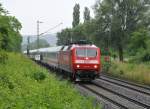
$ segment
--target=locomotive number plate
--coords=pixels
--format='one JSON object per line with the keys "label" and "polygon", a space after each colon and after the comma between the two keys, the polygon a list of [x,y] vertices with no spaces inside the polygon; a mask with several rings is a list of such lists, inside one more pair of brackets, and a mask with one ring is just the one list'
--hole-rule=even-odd
{"label": "locomotive number plate", "polygon": [[76,60],[76,63],[85,64],[98,64],[98,61],[96,60]]}

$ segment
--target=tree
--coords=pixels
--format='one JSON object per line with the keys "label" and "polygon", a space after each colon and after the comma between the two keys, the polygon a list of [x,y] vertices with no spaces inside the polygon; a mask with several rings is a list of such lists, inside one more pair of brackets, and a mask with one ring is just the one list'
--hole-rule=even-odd
{"label": "tree", "polygon": [[138,49],[143,49],[144,50],[149,49],[149,45],[148,42],[150,41],[150,37],[148,32],[149,31],[144,29],[140,29],[132,33],[131,38],[129,45],[129,48],[132,54],[132,55],[136,55],[136,53],[140,50]]}
{"label": "tree", "polygon": [[87,39],[86,38],[85,34],[84,29],[83,25],[84,26],[83,24],[79,24],[79,25],[73,28],[72,31],[72,40],[75,41]]}
{"label": "tree", "polygon": [[84,22],[91,20],[90,19],[90,11],[88,7],[85,7],[84,10]]}
{"label": "tree", "polygon": [[[10,51],[20,51],[21,49],[21,44],[22,38],[19,32],[20,28],[21,30],[21,25],[18,20],[14,17],[10,16],[0,16],[0,29],[1,27],[3,31],[0,31],[2,35],[6,42],[7,39],[7,45],[5,45],[5,50]],[[5,35],[5,39],[4,37]],[[4,41],[3,43],[5,43]]]}
{"label": "tree", "polygon": [[8,14],[8,11],[7,11],[3,8],[1,2],[0,4],[0,15],[4,15]]}
{"label": "tree", "polygon": [[[146,16],[146,12],[147,14],[150,4],[150,2],[147,0],[106,0],[100,1],[100,0],[96,3],[95,8],[96,19],[99,19],[99,24],[102,25],[103,29],[99,30],[104,32],[110,42],[111,42],[110,45],[114,48],[118,50],[119,57],[120,61],[123,61],[123,54],[124,50],[129,42],[131,33],[137,29],[142,26],[146,26],[146,27],[150,24],[146,23],[149,21],[145,21],[147,17]],[[108,33],[110,34],[107,34]]]}
{"label": "tree", "polygon": [[79,4],[75,4],[73,11],[73,19],[72,26],[74,27],[78,25],[80,21],[80,5]]}
{"label": "tree", "polygon": [[9,50],[12,51],[21,51],[21,45],[22,39],[21,35],[19,31],[21,30],[22,26],[20,22],[13,16],[8,16],[9,21],[10,25],[9,38],[10,36]]}
{"label": "tree", "polygon": [[147,29],[143,28],[141,29],[140,29],[132,33],[131,38],[129,45],[129,51],[130,55],[134,56],[134,58],[132,60],[136,62],[142,62],[140,61],[145,62],[146,62],[150,61],[150,44],[149,46],[150,40],[150,34],[148,33],[149,31]]}
{"label": "tree", "polygon": [[0,49],[7,50],[9,41],[8,34],[8,30],[6,28],[0,27]]}
{"label": "tree", "polygon": [[60,32],[57,33],[57,39],[58,37],[57,44],[58,45],[63,45],[68,43],[71,42],[72,38],[72,29],[68,28],[64,29]]}
{"label": "tree", "polygon": [[[44,39],[39,39],[39,48],[41,48],[50,47],[49,43]],[[37,49],[37,40],[35,40],[35,41],[29,44],[29,48],[30,50],[33,49]]]}
{"label": "tree", "polygon": [[1,4],[0,5],[0,49],[1,49],[9,51],[20,51],[21,49],[21,43],[22,39],[21,35],[19,31],[20,31],[22,27],[20,22],[13,16],[8,16],[8,12],[3,8]]}

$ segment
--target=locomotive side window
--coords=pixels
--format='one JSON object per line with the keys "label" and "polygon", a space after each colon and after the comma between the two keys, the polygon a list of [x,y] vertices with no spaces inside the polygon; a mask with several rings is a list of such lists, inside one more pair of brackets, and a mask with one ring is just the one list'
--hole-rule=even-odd
{"label": "locomotive side window", "polygon": [[76,51],[76,55],[79,57],[96,57],[97,55],[97,50],[95,49],[84,48],[84,49],[77,48]]}

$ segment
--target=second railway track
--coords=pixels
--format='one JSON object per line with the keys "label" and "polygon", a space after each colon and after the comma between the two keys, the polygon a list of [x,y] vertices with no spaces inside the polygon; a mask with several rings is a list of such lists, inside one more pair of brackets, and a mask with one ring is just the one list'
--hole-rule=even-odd
{"label": "second railway track", "polygon": [[100,78],[98,78],[112,83],[119,85],[120,86],[121,86],[125,87],[129,89],[134,90],[136,91],[147,95],[150,96],[150,87],[148,86],[141,85],[131,82],[124,80],[123,80],[116,78],[106,75],[102,74]]}
{"label": "second railway track", "polygon": [[[93,82],[89,84],[84,84],[80,83],[79,86],[86,89],[87,90],[88,90],[93,93],[97,96],[105,100],[104,106],[105,104],[109,104],[106,102],[109,102],[116,106],[118,108],[115,108],[116,109],[150,109],[150,106],[148,104],[140,102],[139,101],[124,95],[116,92],[103,86],[102,86],[98,83],[94,81],[95,82]],[[108,108],[107,109],[113,108],[111,109],[114,109],[114,108],[112,107],[110,107]]]}
{"label": "second railway track", "polygon": [[[121,109],[150,109],[150,91],[149,87],[147,87],[140,85],[136,84],[126,81],[115,78],[114,78],[107,76],[103,76],[103,74],[100,78],[94,81],[89,84],[79,84],[80,86],[91,92],[96,94],[96,96],[98,96],[105,100],[104,106],[105,104],[107,105],[108,103],[106,102],[109,102],[116,106],[117,107],[116,109],[120,108]],[[105,109],[110,109],[111,107],[107,108]]]}

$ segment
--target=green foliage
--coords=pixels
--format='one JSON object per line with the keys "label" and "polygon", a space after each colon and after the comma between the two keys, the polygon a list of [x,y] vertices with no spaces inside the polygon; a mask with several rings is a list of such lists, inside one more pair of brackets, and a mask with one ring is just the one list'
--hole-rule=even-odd
{"label": "green foliage", "polygon": [[150,36],[147,30],[143,29],[139,29],[138,31],[133,32],[131,38],[129,46],[129,51],[130,55],[135,56],[129,61],[136,62],[143,62],[150,61],[150,48],[149,44],[150,40]]}
{"label": "green foliage", "polygon": [[[103,0],[101,3],[100,0],[95,4],[95,10],[96,18],[99,19],[99,23],[105,28],[100,29],[100,31],[106,32],[110,32],[109,34],[105,34],[105,35],[110,42],[109,45],[110,45],[117,50],[118,50],[120,60],[122,61],[123,59],[123,52],[126,48],[130,39],[130,34],[135,30],[139,28],[141,28],[141,26],[143,26],[147,28],[149,24],[143,22],[149,22],[147,14],[149,13],[149,9],[148,7],[150,4],[148,1],[144,0],[144,2],[141,0]],[[103,40],[102,38],[101,40]]]}
{"label": "green foliage", "polygon": [[102,71],[104,72],[108,72],[110,67],[111,67],[111,63],[109,62],[103,62]]}
{"label": "green foliage", "polygon": [[141,63],[143,64],[139,63],[141,64],[137,63],[139,64],[135,63],[127,63],[117,62],[113,61],[110,68],[109,67],[109,71],[107,73],[113,76],[117,76],[116,77],[125,79],[136,82],[141,84],[145,84],[150,85],[150,63]]}
{"label": "green foliage", "polygon": [[0,80],[1,86],[2,86],[6,88],[13,89],[14,87],[13,83],[11,82],[7,76],[3,74],[4,75],[0,75]]}
{"label": "green foliage", "polygon": [[85,7],[84,10],[84,22],[91,20],[90,19],[90,11],[88,7]]}
{"label": "green foliage", "polygon": [[6,28],[2,27],[0,29],[0,48],[4,50],[7,50],[8,48],[9,39],[8,34],[8,30]]}
{"label": "green foliage", "polygon": [[8,58],[8,56],[6,52],[1,50],[0,51],[0,64],[5,64]]}
{"label": "green foliage", "polygon": [[79,4],[75,4],[73,14],[73,19],[72,26],[75,27],[79,24],[80,20],[80,5]]}
{"label": "green foliage", "polygon": [[142,62],[150,62],[150,51],[146,50],[144,51],[143,52],[143,53],[140,59],[141,59]]}
{"label": "green foliage", "polygon": [[89,98],[86,98],[82,96],[75,90],[71,84],[66,81],[60,81],[56,78],[54,74],[50,74],[47,70],[39,66],[32,61],[31,61],[20,54],[14,53],[8,53],[8,59],[5,64],[0,64],[0,109],[52,109],[99,109],[99,107],[94,107],[93,104],[93,99]]}
{"label": "green foliage", "polygon": [[1,4],[0,5],[0,49],[6,50],[9,51],[20,51],[21,47],[21,43],[22,39],[20,34],[19,31],[20,31],[22,27],[20,22],[13,16],[8,16],[7,14],[9,13],[4,9],[3,8]]}
{"label": "green foliage", "polygon": [[8,13],[2,6],[1,2],[0,4],[0,15],[4,15]]}
{"label": "green foliage", "polygon": [[57,39],[58,37],[57,44],[58,45],[63,45],[69,43],[67,42],[71,42],[72,38],[72,30],[69,28],[67,28],[63,30],[62,31],[57,33]]}
{"label": "green foliage", "polygon": [[137,49],[147,49],[147,42],[146,44],[147,40],[150,40],[150,38],[148,34],[148,31],[144,30],[145,29],[141,29],[137,31],[132,33],[132,34],[130,42],[129,48],[133,50],[132,51],[136,52],[135,53],[139,50]]}
{"label": "green foliage", "polygon": [[83,28],[84,30],[84,28],[82,24],[79,24],[79,25],[73,28],[72,31],[72,40],[75,41],[82,40],[86,39],[84,32]]}
{"label": "green foliage", "polygon": [[[39,48],[50,47],[49,43],[44,39],[39,39]],[[37,40],[35,40],[35,41],[29,44],[29,49],[37,49]]]}
{"label": "green foliage", "polygon": [[128,61],[131,63],[137,63],[146,62],[150,62],[150,51],[149,50],[139,49],[138,50],[138,51],[135,56],[131,57],[132,58]]}
{"label": "green foliage", "polygon": [[46,75],[42,72],[37,72],[33,74],[33,78],[38,81],[44,80],[46,77]]}

